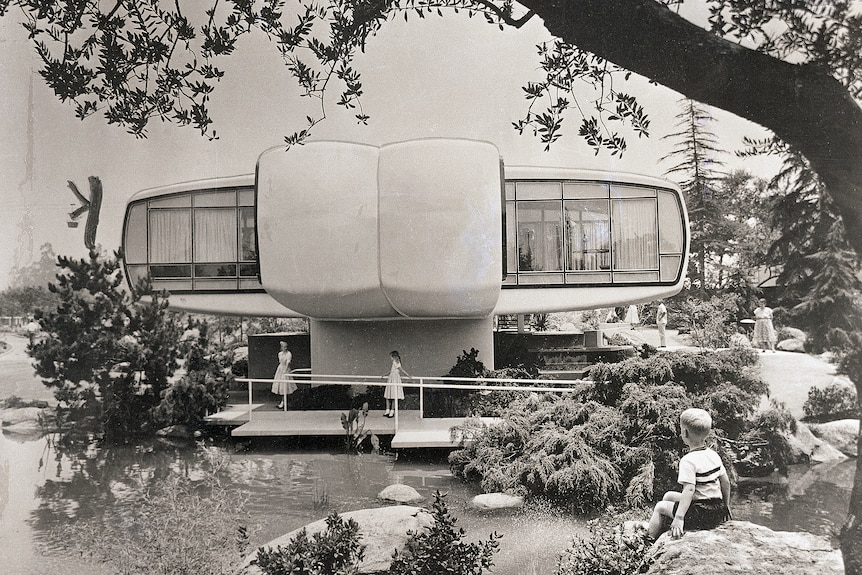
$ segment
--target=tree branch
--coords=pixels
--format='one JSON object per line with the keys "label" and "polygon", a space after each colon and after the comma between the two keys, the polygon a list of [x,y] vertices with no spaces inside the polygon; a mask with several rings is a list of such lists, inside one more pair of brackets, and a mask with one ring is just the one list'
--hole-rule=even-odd
{"label": "tree branch", "polygon": [[686,20],[654,0],[521,0],[524,6],[535,11],[552,34],[566,42],[605,58],[624,68],[652,79],[693,99],[725,110],[766,127],[805,156],[826,185],[839,207],[850,240],[858,253],[862,255],[862,110],[849,93],[825,68],[812,64],[791,64],[728,41]]}

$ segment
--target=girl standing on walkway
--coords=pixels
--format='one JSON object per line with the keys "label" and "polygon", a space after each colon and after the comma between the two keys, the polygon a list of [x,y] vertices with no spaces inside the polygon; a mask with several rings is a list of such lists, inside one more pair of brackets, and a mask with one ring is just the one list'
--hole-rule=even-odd
{"label": "girl standing on walkway", "polygon": [[389,353],[392,360],[390,372],[383,376],[388,378],[384,392],[384,396],[387,402],[387,407],[383,417],[394,417],[395,413],[394,403],[396,398],[400,401],[404,399],[401,376],[402,372],[406,377],[410,377],[402,367],[400,354],[396,349]]}
{"label": "girl standing on walkway", "polygon": [[767,347],[774,353],[775,351],[776,335],[773,324],[773,310],[766,306],[766,301],[763,297],[758,300],[758,307],[754,310],[755,322],[753,337],[754,345],[760,348],[764,353]]}
{"label": "girl standing on walkway", "polygon": [[288,348],[286,341],[280,341],[280,350],[278,353],[278,360],[279,364],[274,376],[274,381],[271,388],[271,392],[280,396],[282,399],[277,406],[278,410],[285,407],[286,396],[291,394],[297,389],[297,385],[292,379],[290,372],[290,364],[292,359],[292,355]]}

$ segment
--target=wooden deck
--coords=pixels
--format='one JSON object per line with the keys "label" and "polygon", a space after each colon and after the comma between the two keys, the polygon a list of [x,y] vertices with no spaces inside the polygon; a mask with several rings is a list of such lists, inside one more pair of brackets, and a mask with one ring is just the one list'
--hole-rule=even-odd
{"label": "wooden deck", "polygon": [[[213,425],[235,426],[230,435],[237,437],[332,436],[342,436],[345,432],[341,425],[341,415],[346,410],[284,411],[260,404],[252,404],[251,417],[249,421],[249,404],[231,405],[225,410],[208,417],[207,422]],[[452,437],[450,429],[464,422],[465,418],[420,418],[418,410],[403,410],[399,412],[397,432],[395,418],[384,418],[382,410],[369,411],[364,427],[376,435],[392,435],[391,447],[395,449],[418,448],[454,448],[460,444],[461,436]],[[496,418],[482,418],[483,423],[494,425]]]}

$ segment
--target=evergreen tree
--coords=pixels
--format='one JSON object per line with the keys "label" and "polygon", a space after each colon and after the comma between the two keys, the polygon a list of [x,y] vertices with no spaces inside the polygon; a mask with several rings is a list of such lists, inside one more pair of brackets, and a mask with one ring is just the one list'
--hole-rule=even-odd
{"label": "evergreen tree", "polygon": [[706,288],[709,275],[707,268],[715,252],[721,252],[720,246],[726,243],[728,234],[723,205],[715,196],[719,189],[720,173],[715,170],[724,164],[718,157],[723,153],[717,146],[717,138],[709,128],[712,118],[704,106],[691,100],[681,100],[681,110],[676,117],[678,131],[667,135],[662,138],[675,141],[672,151],[663,157],[661,161],[672,160],[678,161],[664,173],[669,176],[675,176],[683,191],[689,215],[691,234],[691,259],[688,276],[693,280],[697,279]]}
{"label": "evergreen tree", "polygon": [[49,289],[61,301],[54,310],[37,311],[36,317],[46,335],[27,349],[35,361],[36,373],[43,378],[45,385],[54,388],[62,419],[76,423],[91,422],[110,440],[120,440],[146,429],[152,418],[152,412],[177,365],[179,331],[172,317],[167,314],[167,298],[152,292],[145,300],[124,290],[117,255],[105,260],[92,250],[86,259],[58,257],[58,266],[62,268],[55,284],[49,284]]}

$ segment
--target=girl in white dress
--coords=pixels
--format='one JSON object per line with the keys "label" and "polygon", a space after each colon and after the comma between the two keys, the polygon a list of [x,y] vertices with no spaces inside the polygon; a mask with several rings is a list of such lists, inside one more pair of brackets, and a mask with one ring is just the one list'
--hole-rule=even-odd
{"label": "girl in white dress", "polygon": [[402,367],[400,355],[398,351],[393,351],[389,353],[392,361],[390,372],[383,377],[387,377],[387,384],[384,390],[384,396],[387,401],[387,407],[383,417],[394,417],[395,411],[394,404],[396,398],[403,401],[404,397],[401,375],[403,373],[405,377],[410,377]]}
{"label": "girl in white dress", "polygon": [[292,359],[292,355],[287,346],[287,342],[281,340],[280,345],[281,349],[278,353],[278,358],[279,364],[274,376],[274,381],[271,388],[271,392],[283,398],[277,406],[280,409],[285,407],[285,397],[293,393],[298,388],[290,374],[290,364]]}
{"label": "girl in white dress", "polygon": [[758,300],[758,307],[754,310],[755,322],[753,337],[754,344],[764,352],[768,348],[775,354],[775,344],[777,339],[773,324],[773,310],[767,306],[764,298]]}

